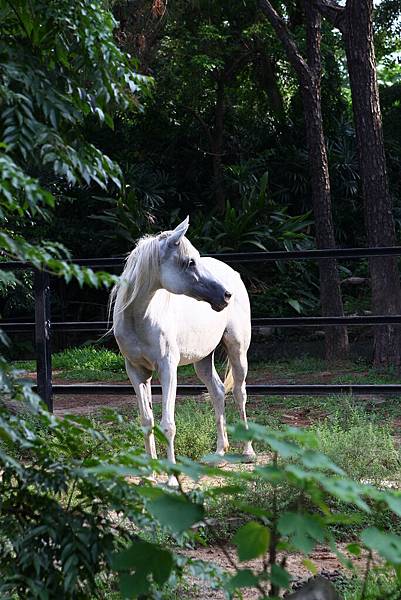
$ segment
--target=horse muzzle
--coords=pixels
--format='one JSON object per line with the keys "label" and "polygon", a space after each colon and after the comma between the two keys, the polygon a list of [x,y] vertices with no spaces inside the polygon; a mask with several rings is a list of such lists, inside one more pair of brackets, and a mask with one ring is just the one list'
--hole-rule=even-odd
{"label": "horse muzzle", "polygon": [[215,312],[220,312],[226,308],[230,302],[232,295],[227,289],[224,293],[222,300],[218,302],[211,301],[209,302],[213,310],[217,311]]}

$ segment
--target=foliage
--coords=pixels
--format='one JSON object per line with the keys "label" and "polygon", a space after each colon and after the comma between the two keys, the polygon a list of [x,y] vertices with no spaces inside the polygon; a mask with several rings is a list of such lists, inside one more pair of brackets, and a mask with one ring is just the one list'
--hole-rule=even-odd
{"label": "foliage", "polygon": [[[49,34],[40,50],[37,60],[48,81],[61,64],[63,72],[55,93],[79,122],[60,122],[57,103],[58,133],[68,147],[91,145],[119,163],[124,176],[121,191],[116,187],[104,190],[86,177],[73,187],[54,172],[52,161],[43,166],[38,152],[28,152],[29,166],[22,165],[19,151],[7,152],[28,177],[50,190],[58,200],[55,219],[44,221],[45,205],[35,212],[34,226],[27,234],[30,240],[48,239],[61,241],[86,256],[126,252],[140,234],[168,227],[177,215],[196,217],[198,239],[202,237],[208,252],[217,236],[221,248],[257,249],[261,244],[269,249],[286,246],[294,219],[312,210],[304,130],[297,82],[285,62],[282,48],[252,2],[243,2],[240,8],[202,1],[188,7],[179,2],[169,7],[168,20],[162,2],[111,3],[120,23],[116,37],[123,47],[139,53],[143,62],[134,68],[155,76],[155,94],[145,98],[142,114],[135,110],[136,96],[127,110],[123,102],[112,102],[120,111],[111,116],[111,108],[99,103],[99,78],[88,58],[89,48],[81,36],[72,46],[66,67],[53,55],[54,64],[46,60],[52,48],[70,44],[70,30],[66,27],[62,39],[51,45]],[[350,96],[343,66],[344,57],[338,35],[323,22],[322,56],[323,64],[323,112],[328,144],[337,241],[341,245],[365,245]],[[383,1],[375,12],[377,49],[380,58],[381,96],[391,189],[399,215],[399,96],[395,50],[399,41],[399,7],[393,0]],[[319,309],[314,266],[308,263],[302,272],[275,275],[264,282],[271,290],[271,298],[257,298],[257,308],[275,309],[274,314],[284,314],[290,300],[298,301],[303,312]],[[221,174],[227,208],[223,218],[215,217],[215,178],[213,162],[216,133],[217,82],[224,79],[224,111],[221,155]],[[242,208],[265,172],[269,173],[269,202],[262,212],[268,222],[255,228],[246,218],[253,212]],[[107,36],[111,26],[98,27],[103,12],[90,8],[86,19],[95,24],[96,60],[104,67],[101,51],[108,42],[96,36]],[[299,7],[287,2],[285,10],[293,35],[302,46],[304,33]],[[19,36],[5,40],[11,45],[27,39],[27,53],[31,42],[9,7],[3,15],[4,22],[17,30]],[[56,33],[63,4],[52,6],[41,28],[54,19]],[[36,109],[40,98],[34,102],[33,116],[40,124],[52,127],[50,120]],[[9,225],[12,233],[24,229],[16,210]],[[95,106],[114,119],[114,130],[101,120]],[[79,55],[85,63],[85,79],[75,67]],[[18,2],[15,7],[29,16],[28,3]],[[73,81],[73,95],[65,94],[67,77]],[[77,89],[83,89],[87,95],[76,107]],[[82,24],[84,18],[76,5],[70,9]],[[369,297],[365,290],[361,302],[369,308]],[[40,138],[30,135],[28,141],[40,146]],[[111,55],[126,64],[126,54]],[[313,224],[302,232],[314,235]],[[28,73],[29,62],[18,60]],[[134,85],[142,85],[142,80],[134,75]],[[278,222],[271,222],[272,211],[278,215]],[[73,175],[76,168],[66,158]],[[285,294],[292,281],[295,289]],[[296,287],[300,288],[301,301],[297,298]],[[34,15],[34,29],[39,18]]]}
{"label": "foliage", "polygon": [[157,220],[161,215],[161,210],[167,199],[175,196],[175,187],[166,173],[153,169],[148,165],[139,165],[128,165],[124,169],[124,186],[118,198],[98,197],[101,202],[107,203],[108,207],[100,214],[92,215],[92,218],[104,222],[108,228],[106,236],[119,244],[125,239],[127,249],[131,249],[140,237],[154,230]]}
{"label": "foliage", "polygon": [[[147,457],[138,449],[139,433],[136,423],[125,423],[122,435],[112,436],[83,417],[56,418],[44,409],[28,384],[20,382],[5,360],[0,357],[0,489],[0,543],[1,547],[0,590],[3,598],[74,599],[102,596],[101,579],[118,579],[121,597],[162,597],[163,589],[178,583],[182,577],[203,576],[232,596],[248,586],[256,589],[260,597],[276,596],[289,585],[290,575],[277,559],[277,551],[310,554],[317,543],[326,542],[335,549],[334,525],[350,523],[349,515],[337,512],[338,504],[356,508],[367,515],[384,510],[396,518],[401,517],[401,494],[348,478],[343,469],[319,450],[319,438],[312,433],[291,428],[275,429],[254,424],[234,428],[230,435],[236,444],[251,439],[265,446],[273,460],[249,470],[234,468],[224,471],[207,462],[197,463],[186,457],[177,465]],[[144,82],[115,44],[113,36],[114,20],[99,1],[40,0],[33,9],[30,1],[0,2],[3,37],[0,47],[0,84],[2,141],[0,161],[0,206],[5,227],[0,234],[2,252],[83,284],[110,285],[114,278],[75,266],[58,242],[39,242],[35,225],[49,218],[58,193],[78,185],[89,186],[98,194],[110,181],[120,187],[120,170],[101,148],[87,139],[90,122],[113,128],[112,112],[136,104],[135,94]],[[216,78],[224,77],[227,98],[237,98],[225,122],[235,124],[230,144],[233,153],[245,128],[254,134],[243,141],[256,152],[267,140],[256,130],[266,123],[266,97],[258,102],[259,92],[252,83],[247,60],[233,68],[238,50],[254,51],[254,41],[266,41],[266,32],[257,28],[254,3],[245,3],[245,13],[228,6],[200,2],[211,10],[207,17],[196,5],[185,7],[181,38],[171,35],[181,22],[174,21],[162,48],[161,64],[172,61],[164,83],[174,80],[174,73],[182,72],[185,86],[166,85],[159,99],[167,118],[156,120],[151,131],[160,130],[154,157],[164,148],[163,168],[175,160],[183,171],[189,195],[180,193],[183,200],[205,187],[204,204],[210,207],[214,187],[207,168],[193,189],[194,158],[182,164],[177,160],[181,146],[203,148],[199,130],[213,128]],[[175,553],[171,546],[200,540],[199,528],[215,533],[204,509],[210,499],[219,497],[227,504],[234,493],[262,481],[272,489],[272,504],[262,509],[251,501],[238,507],[248,518],[234,534],[237,557],[233,562],[230,574]],[[221,232],[224,246],[275,241],[265,214],[264,167],[254,192],[248,190],[227,205],[227,221]],[[396,577],[401,578],[400,536],[370,526],[357,534],[347,550],[357,557],[363,547],[378,554]],[[266,216],[276,215],[282,242],[289,222],[290,239],[299,226],[279,205]],[[297,102],[290,76],[282,70],[273,80],[290,88],[283,94],[285,111]],[[176,490],[150,484],[149,477],[176,474],[180,487]],[[195,128],[186,106],[179,112],[176,107],[188,99],[199,99]],[[277,498],[283,490],[300,501],[280,512]],[[202,425],[195,419],[183,442],[184,450]],[[243,561],[255,557],[263,557],[258,568],[244,568]],[[278,134],[277,118],[268,122],[272,140]],[[166,151],[166,140],[174,131],[175,151]],[[307,190],[301,169],[299,181],[302,202]],[[107,418],[118,428],[122,419],[110,411]],[[199,77],[189,78],[185,65],[198,69]],[[237,226],[231,239],[229,233],[240,215],[246,227]],[[262,229],[261,239],[251,226],[254,218]],[[180,134],[190,123],[190,132],[183,145]],[[248,111],[249,89],[257,110]],[[207,433],[196,451],[211,444]],[[199,485],[201,476],[212,482],[206,489]],[[166,443],[163,434],[156,429],[159,445]],[[24,236],[29,223],[34,233],[29,239]],[[278,190],[285,177],[271,187]],[[342,561],[350,566],[350,560],[339,554]],[[140,194],[130,200],[133,208]],[[299,150],[304,140],[297,138]],[[183,482],[193,482],[188,490]],[[236,463],[239,457],[226,457]]]}
{"label": "foliage", "polygon": [[269,199],[268,182],[268,175],[266,172],[249,190],[247,195],[242,196],[241,206],[237,208],[227,201],[223,218],[213,216],[205,222],[201,217],[200,223],[195,221],[195,225],[192,229],[192,236],[201,248],[210,252],[223,252],[251,250],[260,250],[264,251],[282,246],[287,249],[291,248],[293,244],[309,242],[308,228],[311,223],[308,214],[297,216],[291,216],[287,214],[287,210],[280,208]]}
{"label": "foliage", "polygon": [[362,582],[357,580],[352,587],[355,588],[346,591],[345,600],[360,600],[362,592],[363,593],[366,600],[380,600],[384,599],[389,600],[397,600],[399,597],[399,581],[395,576],[379,566],[376,566],[370,570],[365,581]]}
{"label": "foliage", "polygon": [[2,143],[0,161],[1,184],[0,198],[3,220],[9,223],[9,231],[3,230],[0,236],[0,247],[7,254],[20,259],[31,260],[35,266],[47,265],[54,272],[94,284],[98,281],[110,282],[110,278],[100,274],[97,278],[87,269],[80,270],[67,264],[68,257],[57,244],[32,244],[13,231],[13,215],[22,216],[33,220],[40,216],[44,218],[55,203],[55,198],[42,183],[51,172],[56,179],[64,178],[71,186],[81,181],[87,184],[93,182],[104,189],[109,181],[120,187],[120,171],[117,165],[98,149],[84,139],[81,132],[83,120],[90,117],[113,128],[112,109],[127,107],[144,83],[143,79],[132,70],[132,65],[116,46],[113,37],[113,29],[116,24],[110,13],[104,10],[101,2],[82,0],[74,3],[43,0],[33,8],[30,2],[22,0],[16,3],[2,2],[0,16],[3,34],[0,50],[0,83]]}
{"label": "foliage", "polygon": [[[235,468],[224,470],[184,458],[177,466],[141,455],[142,437],[136,421],[127,414],[125,419],[108,410],[101,423],[78,417],[56,418],[42,409],[29,389],[4,378],[3,390],[18,398],[27,412],[25,417],[12,413],[6,405],[0,410],[2,507],[0,521],[3,562],[1,568],[2,592],[37,598],[48,597],[83,598],[101,593],[100,581],[117,571],[122,597],[136,597],[142,592],[158,598],[156,589],[196,574],[233,593],[244,587],[256,587],[261,598],[268,588],[276,590],[287,587],[291,579],[280,564],[268,560],[275,548],[287,551],[297,550],[309,555],[317,542],[325,542],[335,548],[334,528],[351,522],[353,506],[366,515],[367,527],[361,533],[361,539],[366,548],[372,548],[398,569],[397,535],[372,528],[373,513],[385,510],[397,519],[401,512],[399,493],[384,489],[380,491],[369,484],[352,480],[321,450],[329,434],[318,428],[316,433],[287,428],[279,430],[251,423],[249,431],[238,425],[230,433],[234,444],[252,438],[266,447],[273,460],[257,465],[252,471]],[[219,533],[205,511],[213,498],[226,506],[233,506],[242,517],[233,539],[238,551],[234,574],[222,574],[194,561],[178,557],[170,547],[161,542],[160,531],[177,542],[197,538],[193,526],[201,521],[202,535],[214,540]],[[189,418],[197,413],[191,403],[177,424],[178,436],[186,421],[193,429],[182,441],[185,454],[189,444],[199,445],[199,430],[214,431],[211,407],[199,412],[199,422]],[[178,492],[144,483],[143,478],[152,474],[177,474],[180,484]],[[243,561],[265,555],[264,568],[247,570],[242,567]],[[264,503],[258,503],[257,489],[270,489]],[[349,548],[355,555],[359,551],[355,539]],[[288,501],[283,509],[279,498],[284,494]],[[198,481],[200,477],[207,477],[207,487]],[[334,427],[332,437],[333,443],[339,432]],[[159,443],[163,444],[163,435],[157,431]],[[238,459],[234,455],[226,457],[235,463]],[[347,439],[348,446],[359,439]],[[212,442],[211,438],[204,447],[208,450]],[[204,423],[208,410],[210,423]],[[340,557],[349,566],[349,558]],[[354,538],[358,533],[353,525]]]}
{"label": "foliage", "polygon": [[[121,450],[121,446],[114,446],[112,438],[91,428],[88,420],[76,418],[56,419],[39,407],[36,397],[26,388],[10,390],[8,385],[7,390],[24,397],[23,405],[30,413],[27,420],[20,415],[14,416],[7,407],[2,406],[0,421],[2,444],[0,453],[2,466],[0,527],[1,533],[1,596],[5,597],[17,593],[18,597],[47,598],[86,598],[97,591],[97,574],[110,570],[112,552],[124,546],[124,540],[132,539],[132,523],[146,521],[140,510],[141,502],[136,489],[123,479],[117,486],[91,475],[86,468],[97,464],[109,455]],[[120,514],[124,506],[125,522],[115,517]]]}

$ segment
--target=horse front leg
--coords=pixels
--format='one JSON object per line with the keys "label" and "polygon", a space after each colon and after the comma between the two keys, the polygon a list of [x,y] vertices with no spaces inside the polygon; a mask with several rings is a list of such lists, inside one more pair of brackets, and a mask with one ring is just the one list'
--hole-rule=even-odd
{"label": "horse front leg", "polygon": [[137,398],[141,422],[142,425],[145,429],[145,448],[147,453],[153,458],[157,458],[155,440],[153,431],[154,423],[154,419],[152,406],[151,387],[151,377],[152,373],[142,367],[132,365],[127,358],[125,361],[127,374],[135,390]]}
{"label": "horse front leg", "polygon": [[[161,428],[167,440],[167,457],[170,462],[175,463],[174,441],[176,432],[175,419],[175,405],[177,386],[177,373],[178,361],[166,360],[159,365],[159,375],[162,388],[162,411]],[[175,476],[169,476],[168,485],[176,487],[178,482]]]}
{"label": "horse front leg", "polygon": [[[224,386],[214,366],[214,352],[200,361],[194,364],[195,371],[199,378],[206,386],[214,407],[217,430],[217,443],[216,454],[222,458],[229,447],[229,445],[226,428],[225,409],[225,393]],[[220,464],[224,464],[223,458]]]}

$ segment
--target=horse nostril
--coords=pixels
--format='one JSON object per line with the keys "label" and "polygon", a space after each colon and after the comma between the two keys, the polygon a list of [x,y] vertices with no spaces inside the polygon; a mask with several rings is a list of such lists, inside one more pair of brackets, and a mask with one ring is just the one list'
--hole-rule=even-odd
{"label": "horse nostril", "polygon": [[225,301],[228,302],[232,296],[231,292],[225,291],[224,296]]}

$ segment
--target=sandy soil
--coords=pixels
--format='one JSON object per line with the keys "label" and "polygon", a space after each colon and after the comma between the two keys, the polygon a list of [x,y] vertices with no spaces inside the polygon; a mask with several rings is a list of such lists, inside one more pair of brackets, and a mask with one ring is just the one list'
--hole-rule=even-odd
{"label": "sandy soil", "polygon": [[[234,572],[234,568],[233,563],[238,565],[235,549],[231,547],[227,547],[223,549],[218,547],[207,547],[186,551],[185,554],[190,557],[206,561],[214,564],[229,572]],[[336,571],[340,571],[348,576],[352,576],[352,572],[344,570],[335,554],[328,548],[320,545],[309,557],[316,567],[319,574],[322,570],[332,573]],[[312,576],[303,563],[305,557],[299,553],[285,556],[287,570],[292,574],[293,579],[301,578],[306,579]],[[198,598],[204,600],[223,600],[225,597],[222,591],[212,589],[204,582],[193,580],[200,592],[195,596],[190,596],[186,599]],[[241,568],[250,568],[256,572],[260,571],[263,567],[261,559],[241,563]],[[362,574],[366,568],[367,553],[358,558],[353,561],[357,571]],[[260,593],[255,589],[243,589],[243,600],[255,600],[260,598]],[[344,544],[339,546],[339,549],[346,554],[346,549]],[[278,557],[279,564],[284,558],[281,553]]]}

